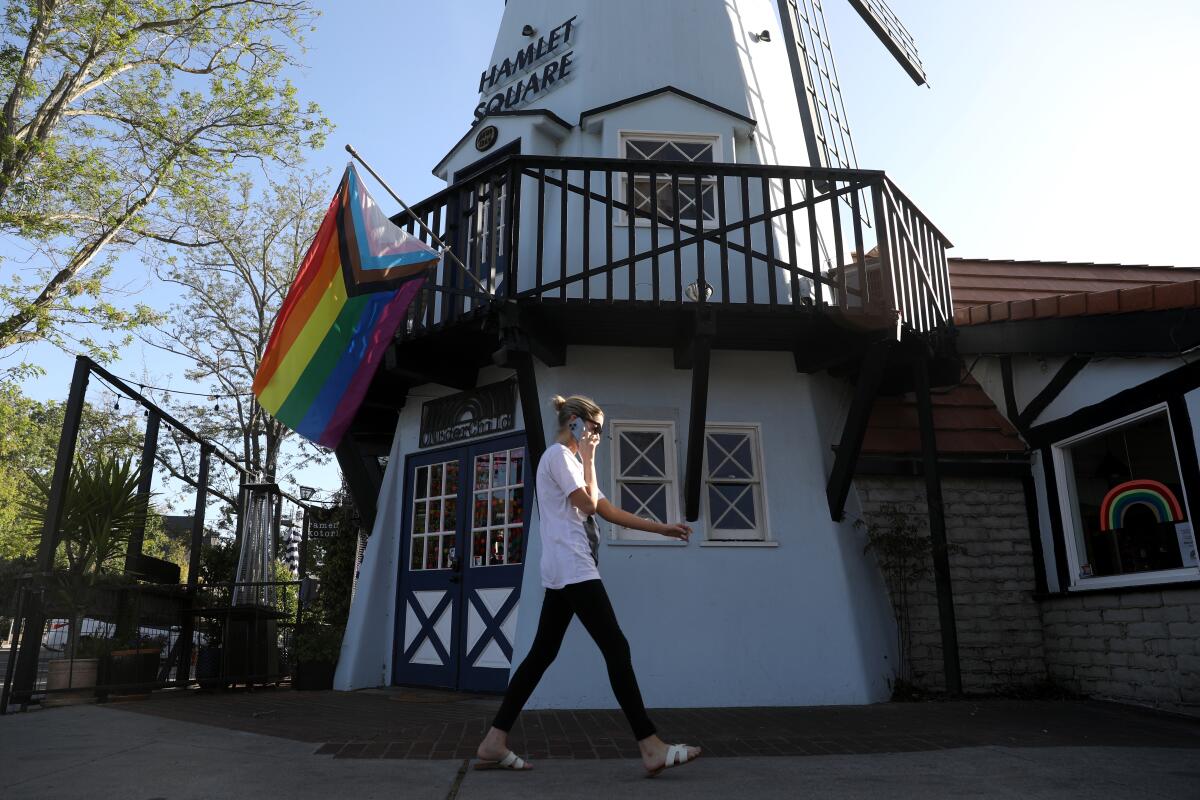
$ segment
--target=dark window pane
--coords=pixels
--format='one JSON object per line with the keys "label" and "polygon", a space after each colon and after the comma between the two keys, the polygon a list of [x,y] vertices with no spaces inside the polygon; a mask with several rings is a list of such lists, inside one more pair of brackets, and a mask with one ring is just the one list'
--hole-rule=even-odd
{"label": "dark window pane", "polygon": [[487,489],[489,485],[488,481],[490,472],[488,456],[484,455],[482,456],[477,456],[475,460],[475,480],[474,490]]}
{"label": "dark window pane", "polygon": [[710,433],[707,440],[707,453],[710,477],[721,479],[750,479],[754,477],[753,459],[749,434],[719,433]]}
{"label": "dark window pane", "polygon": [[620,434],[620,470],[623,475],[634,477],[664,477],[666,453],[663,434],[654,432],[630,432]]}
{"label": "dark window pane", "polygon": [[520,527],[509,527],[507,534],[507,546],[506,563],[511,564],[520,564],[523,556],[523,529]]}
{"label": "dark window pane", "polygon": [[658,521],[667,521],[667,497],[666,484],[658,483],[622,483],[621,508],[639,516],[648,516]]}
{"label": "dark window pane", "polygon": [[675,146],[686,159],[693,162],[710,163],[713,161],[713,147],[712,143],[691,142],[675,142]]}
{"label": "dark window pane", "polygon": [[745,484],[718,484],[709,486],[710,518],[714,529],[735,530],[751,530],[757,527],[754,506],[754,486]]}
{"label": "dark window pane", "polygon": [[424,557],[424,537],[414,537],[411,542],[411,551],[410,570],[418,570],[422,569]]}
{"label": "dark window pane", "polygon": [[427,496],[428,468],[423,466],[417,469],[415,473],[414,484],[414,498],[423,498]]}

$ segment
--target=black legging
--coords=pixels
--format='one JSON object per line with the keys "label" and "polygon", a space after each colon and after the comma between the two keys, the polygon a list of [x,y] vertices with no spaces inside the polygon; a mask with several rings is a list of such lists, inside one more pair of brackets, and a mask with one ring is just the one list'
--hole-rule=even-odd
{"label": "black legging", "polygon": [[608,596],[600,578],[565,585],[562,589],[546,589],[537,629],[531,649],[514,674],[493,724],[497,728],[506,732],[510,730],[518,715],[544,673],[556,656],[573,615],[578,615],[581,622],[599,647],[605,659],[612,689],[638,740],[653,735],[656,731],[646,712],[632,666],[629,645],[619,626]]}

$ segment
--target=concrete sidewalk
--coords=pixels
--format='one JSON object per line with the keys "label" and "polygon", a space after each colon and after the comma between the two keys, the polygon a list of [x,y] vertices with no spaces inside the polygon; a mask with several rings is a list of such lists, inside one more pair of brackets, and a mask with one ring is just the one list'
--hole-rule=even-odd
{"label": "concrete sidewalk", "polygon": [[559,759],[538,761],[535,770],[526,773],[475,771],[462,759],[334,758],[314,753],[320,748],[314,743],[123,711],[118,706],[85,705],[0,716],[0,795],[9,800],[29,798],[121,798],[125,800],[286,797],[367,800],[374,798],[456,798],[463,800],[494,798],[728,798],[1023,798],[1175,798],[1190,800],[1200,797],[1200,751],[1192,747],[1013,747],[994,745],[900,753],[849,755],[704,758],[652,780],[643,779],[639,762],[625,759]]}

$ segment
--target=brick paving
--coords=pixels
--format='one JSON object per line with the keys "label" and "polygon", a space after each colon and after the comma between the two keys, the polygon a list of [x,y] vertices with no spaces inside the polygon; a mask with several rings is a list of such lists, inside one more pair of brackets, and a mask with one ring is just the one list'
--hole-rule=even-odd
{"label": "brick paving", "polygon": [[[1200,748],[1200,720],[1125,705],[1085,700],[967,700],[829,707],[678,709],[651,709],[650,714],[664,739],[703,746],[706,756],[790,756],[911,752],[992,745],[1013,747],[1098,746]],[[147,699],[106,703],[104,707],[320,744],[314,754],[340,758],[471,759],[500,702],[495,696],[400,688],[339,692],[304,692],[271,688],[252,691],[206,692],[194,690],[157,692]],[[636,745],[620,710],[526,710],[509,736],[513,750],[532,759],[597,759],[638,757]]]}

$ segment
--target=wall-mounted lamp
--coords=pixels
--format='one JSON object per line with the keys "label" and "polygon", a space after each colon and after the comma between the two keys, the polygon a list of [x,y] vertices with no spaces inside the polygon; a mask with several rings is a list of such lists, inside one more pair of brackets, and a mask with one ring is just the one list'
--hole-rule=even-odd
{"label": "wall-mounted lamp", "polygon": [[771,42],[771,35],[769,30],[763,30],[762,32],[750,34],[751,39],[756,42]]}
{"label": "wall-mounted lamp", "polygon": [[537,30],[533,26],[526,24],[522,30],[522,35],[526,37],[533,37],[537,35]]}
{"label": "wall-mounted lamp", "polygon": [[[687,299],[693,302],[699,302],[700,298],[700,281],[694,281],[685,288],[684,292]],[[710,299],[713,293],[713,287],[704,281],[704,300]]]}

